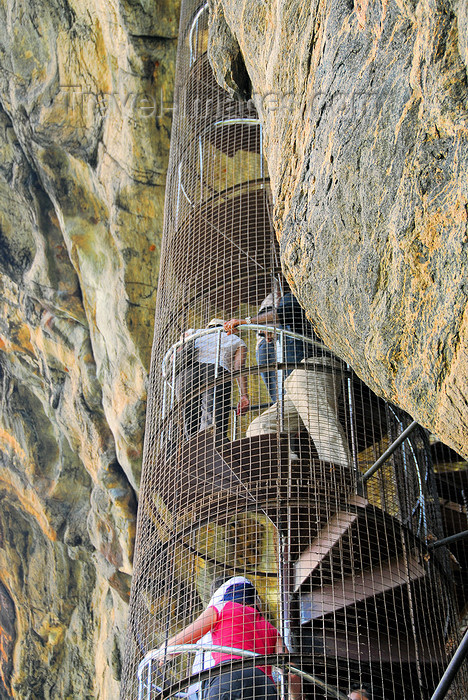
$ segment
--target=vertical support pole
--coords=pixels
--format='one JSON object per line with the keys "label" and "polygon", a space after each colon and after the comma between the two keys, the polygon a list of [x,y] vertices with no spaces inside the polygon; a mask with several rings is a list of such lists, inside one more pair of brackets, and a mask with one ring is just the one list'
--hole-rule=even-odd
{"label": "vertical support pole", "polygon": [[163,392],[162,405],[162,420],[164,421],[166,414],[167,393],[167,380],[164,380]]}
{"label": "vertical support pole", "polygon": [[[215,382],[213,390],[213,401],[212,412],[214,423],[214,432],[215,440],[216,442],[219,436],[216,435],[217,426],[216,425],[216,400],[218,388],[217,384],[219,375],[220,364],[221,344],[221,333],[224,329],[220,328],[216,330],[216,358],[214,376],[214,380]],[[224,400],[224,392],[223,394],[223,402]]]}
{"label": "vertical support pole", "polygon": [[175,211],[175,230],[177,230],[178,226],[178,222],[180,203],[181,178],[181,172],[182,162],[180,162],[178,168],[178,172],[177,193]]}
{"label": "vertical support pole", "polygon": [[264,175],[263,150],[263,137],[262,126],[260,123],[259,128],[259,134],[260,148],[259,146],[260,154],[260,176],[262,180],[264,179]]}
{"label": "vertical support pole", "polygon": [[348,406],[349,412],[349,417],[351,436],[353,468],[355,473],[357,488],[363,491],[360,481],[360,474],[357,455],[358,452],[357,447],[356,424],[355,417],[355,404],[354,391],[352,381],[351,367],[347,364],[346,366],[348,374],[347,381]]}
{"label": "vertical support pole", "polygon": [[171,380],[172,384],[171,389],[171,395],[170,408],[172,409],[174,405],[175,391],[175,385],[176,371],[175,373],[176,365],[176,354],[174,351],[171,360],[172,367],[171,370]]}
{"label": "vertical support pole", "polygon": [[147,700],[151,700],[151,686],[152,682],[151,663],[152,665],[151,659],[148,664],[147,685]]}
{"label": "vertical support pole", "polygon": [[138,700],[143,700],[143,686],[142,673],[139,673],[138,676]]}
{"label": "vertical support pole", "polygon": [[202,189],[203,191],[203,149],[202,136],[200,136],[199,139],[199,144],[198,146],[199,154],[200,184],[200,188],[201,196],[203,196]]}
{"label": "vertical support pole", "polygon": [[231,426],[231,441],[233,441],[236,439],[237,431],[237,413],[235,409],[233,412]]}
{"label": "vertical support pole", "polygon": [[431,700],[443,700],[446,696],[455,676],[461,667],[462,664],[468,655],[468,630],[467,630],[459,646],[451,660],[434,693],[432,696]]}
{"label": "vertical support pole", "polygon": [[[278,536],[278,587],[280,595],[280,610],[279,608],[280,622],[279,627],[282,639],[284,640],[285,645],[287,645],[288,630],[287,611],[287,605],[285,605],[285,584],[284,580],[285,568],[285,538],[280,527],[277,528]],[[284,671],[282,668],[280,679],[280,694],[281,700],[287,700],[288,696],[287,682]]]}
{"label": "vertical support pole", "polygon": [[[165,420],[166,414],[167,390],[167,380],[164,380],[163,397],[162,404],[162,417],[163,425]],[[159,440],[160,447],[162,448],[164,444],[165,437],[166,425],[161,432]],[[170,434],[170,430],[171,426],[169,426],[168,434]]]}
{"label": "vertical support pole", "polygon": [[[280,432],[284,432],[284,381],[283,383],[284,375],[283,369],[278,371],[277,400],[277,405],[279,412],[279,428]],[[280,363],[284,363],[284,335],[281,329],[275,329],[279,339],[278,358]]]}

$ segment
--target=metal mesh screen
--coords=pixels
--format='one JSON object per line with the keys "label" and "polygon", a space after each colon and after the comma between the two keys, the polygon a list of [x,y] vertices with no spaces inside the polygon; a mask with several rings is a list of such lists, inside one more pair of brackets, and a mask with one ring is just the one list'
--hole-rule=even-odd
{"label": "metal mesh screen", "polygon": [[[445,549],[429,552],[427,542],[443,536],[443,522],[436,492],[428,437],[417,427],[396,448],[394,443],[412,421],[376,396],[320,341],[283,279],[270,218],[270,193],[259,123],[253,105],[232,101],[215,82],[207,57],[208,9],[188,0],[182,10],[176,79],[177,89],[166,200],[165,223],[148,405],[138,529],[121,700],[169,696],[220,697],[275,697],[346,698],[358,687],[371,698],[427,698],[437,684],[458,640],[451,562]],[[387,450],[388,458],[375,465]]]}
{"label": "metal mesh screen", "polygon": [[[468,629],[468,550],[465,538],[461,539],[459,534],[468,532],[468,463],[452,450],[442,443],[431,436],[430,443],[430,451],[432,462],[434,466],[434,477],[441,511],[444,536],[448,541],[448,553],[452,575],[454,580],[457,606],[460,611],[460,631],[465,634]],[[468,695],[468,690],[464,693]]]}

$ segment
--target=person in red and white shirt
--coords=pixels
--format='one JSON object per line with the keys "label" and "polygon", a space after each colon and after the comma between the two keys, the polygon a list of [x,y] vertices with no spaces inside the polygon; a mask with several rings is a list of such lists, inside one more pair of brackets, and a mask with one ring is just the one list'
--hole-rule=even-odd
{"label": "person in red and white shirt", "polygon": [[[206,633],[211,632],[212,645],[220,645],[254,652],[262,655],[281,654],[286,650],[278,630],[265,619],[261,612],[261,601],[252,583],[244,577],[234,577],[225,582],[215,593],[210,600],[207,607],[195,621],[168,641],[167,646],[198,642]],[[262,665],[254,667],[247,662],[242,668],[231,669],[228,664],[230,660],[243,658],[236,654],[222,653],[212,650],[211,654],[212,660],[207,660],[205,669],[221,664],[226,664],[226,672],[214,675],[210,680],[204,683],[203,700],[256,699],[278,700],[278,693],[273,679],[271,667]],[[289,674],[290,696],[295,700],[299,700],[302,694],[301,681],[299,677]]]}

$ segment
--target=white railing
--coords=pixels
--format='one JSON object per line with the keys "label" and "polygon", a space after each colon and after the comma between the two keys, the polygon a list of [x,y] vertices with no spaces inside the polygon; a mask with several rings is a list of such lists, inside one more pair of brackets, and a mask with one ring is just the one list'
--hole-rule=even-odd
{"label": "white railing", "polygon": [[[159,647],[148,652],[138,666],[138,700],[152,700],[165,691],[155,680],[154,676],[158,673],[161,662],[165,661],[167,656],[174,654],[206,652],[213,652],[227,654],[248,659],[259,658],[259,666],[272,666],[280,677],[290,673],[298,676],[307,682],[325,691],[328,697],[340,700],[347,700],[347,695],[342,693],[335,687],[328,684],[319,678],[295,666],[289,662],[289,655],[275,655],[275,664],[269,663],[266,657],[253,651],[209,643],[198,642],[193,644],[187,644]],[[193,684],[202,674],[206,674],[206,669],[179,681],[180,686]],[[222,663],[210,668],[211,672],[221,673]],[[173,693],[173,697],[187,697],[187,693],[179,690]],[[157,664],[157,670],[153,669],[153,664]]]}
{"label": "white railing", "polygon": [[[175,387],[176,371],[177,351],[181,349],[188,343],[204,336],[218,334],[218,339],[215,360],[215,381],[219,375],[220,367],[219,363],[221,344],[221,335],[224,331],[222,327],[197,330],[188,337],[181,339],[172,345],[164,356],[161,367],[161,371],[165,384],[162,415],[163,419],[167,414],[167,409],[173,407],[175,402]],[[330,351],[324,344],[307,337],[280,327],[255,324],[243,324],[238,330],[268,333],[277,335],[277,346],[278,350],[277,357],[278,364],[285,364],[284,347],[284,338],[288,337],[315,347],[318,351],[330,353]],[[250,374],[252,370],[264,371],[268,369],[272,371],[275,366],[259,365],[254,365],[243,370],[240,374]],[[170,390],[166,392],[166,383]]]}
{"label": "white railing", "polygon": [[[196,331],[188,337],[182,338],[170,347],[162,360],[161,371],[164,380],[161,416],[163,423],[176,404],[176,384],[177,352],[182,350],[183,346],[190,342],[208,335],[217,335],[215,361],[214,384],[216,384],[222,370],[220,365],[221,335],[224,331],[222,327],[215,327]],[[277,356],[277,363],[283,367],[287,364],[285,354],[285,338],[290,338],[314,347],[316,361],[320,362],[321,354],[327,353],[324,363],[330,372],[336,364],[336,368],[342,372],[344,365],[338,358],[330,359],[330,350],[321,342],[286,329],[276,326],[257,324],[242,324],[238,330],[242,332],[267,332],[276,336]],[[253,365],[233,374],[233,379],[240,375],[251,375],[253,370],[258,373],[276,370],[276,364],[271,365]],[[282,369],[277,369],[278,389],[278,406],[281,425],[283,412]],[[236,438],[238,426],[236,411],[233,407],[230,433],[232,441]],[[261,405],[251,405],[248,410],[255,410],[264,408],[271,404]],[[201,394],[207,387],[200,386],[196,388],[197,394]],[[291,366],[297,366],[293,362]]]}
{"label": "white railing", "polygon": [[192,66],[195,61],[198,57],[198,37],[199,25],[200,19],[204,13],[208,10],[208,3],[203,4],[196,13],[192,21],[189,32],[188,36],[188,40],[190,55],[190,66]]}

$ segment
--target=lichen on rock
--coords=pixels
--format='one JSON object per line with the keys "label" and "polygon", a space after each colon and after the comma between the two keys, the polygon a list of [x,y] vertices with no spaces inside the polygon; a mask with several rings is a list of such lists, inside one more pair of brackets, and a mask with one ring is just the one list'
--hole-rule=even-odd
{"label": "lichen on rock", "polygon": [[171,117],[173,81],[179,6],[169,0],[157,6],[137,1],[66,0],[6,2],[0,3],[0,199],[0,278],[2,318],[0,337],[1,404],[0,453],[0,583],[16,620],[14,664],[4,666],[3,692],[26,698],[116,698],[118,693],[122,648],[132,566],[137,497],[140,475],[147,379],[150,360]]}
{"label": "lichen on rock", "polygon": [[[322,337],[337,354],[346,360],[373,390],[401,407],[451,447],[468,458],[467,403],[467,211],[468,195],[467,170],[468,148],[466,3],[423,0],[418,2],[376,3],[327,0],[261,3],[211,0],[213,11],[210,31],[211,61],[218,79],[226,72],[226,63],[232,65],[233,45],[239,47],[252,86],[251,93],[263,124],[265,147],[274,200],[274,220],[286,276]],[[244,78],[238,71],[239,94]],[[231,76],[227,88],[237,81]]]}

